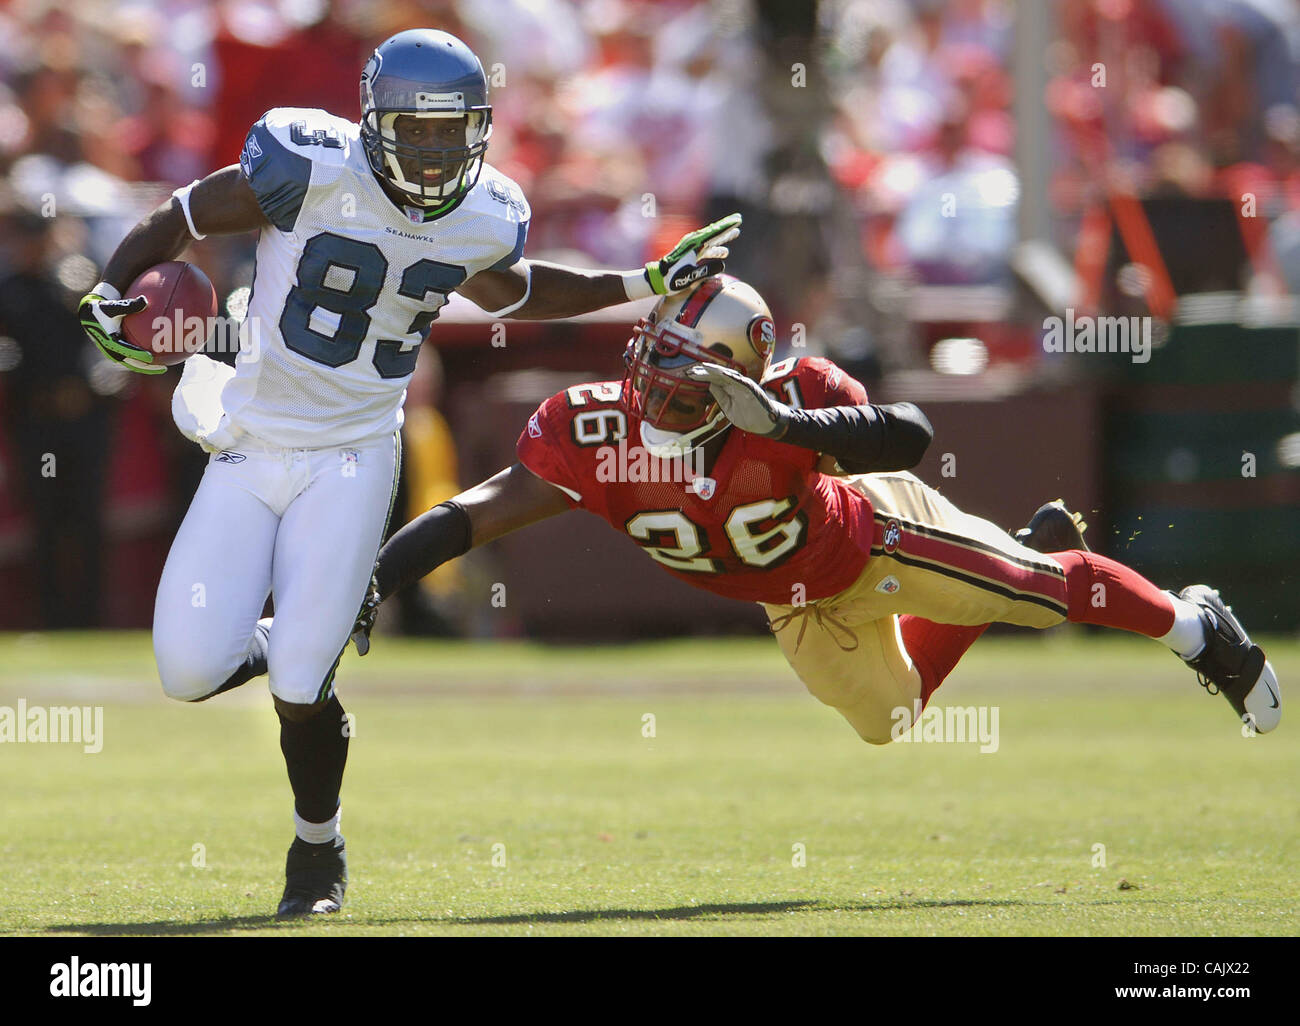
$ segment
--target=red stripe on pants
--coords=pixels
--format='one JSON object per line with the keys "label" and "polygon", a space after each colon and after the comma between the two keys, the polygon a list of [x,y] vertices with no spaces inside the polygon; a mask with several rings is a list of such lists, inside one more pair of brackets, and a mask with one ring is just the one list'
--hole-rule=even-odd
{"label": "red stripe on pants", "polygon": [[1003,585],[1017,593],[1045,598],[1061,607],[1066,605],[1065,583],[1059,575],[1049,569],[1038,569],[1013,563],[993,555],[974,550],[948,541],[915,533],[906,533],[901,552],[943,564],[957,570],[978,575]]}

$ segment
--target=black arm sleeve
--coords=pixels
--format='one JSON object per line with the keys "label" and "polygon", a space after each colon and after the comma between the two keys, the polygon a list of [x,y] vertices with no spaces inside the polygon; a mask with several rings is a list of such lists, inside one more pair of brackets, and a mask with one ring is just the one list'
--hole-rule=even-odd
{"label": "black arm sleeve", "polygon": [[472,528],[468,515],[462,507],[452,500],[434,507],[406,525],[391,537],[381,550],[374,570],[381,598],[385,599],[407,584],[417,581],[440,565],[467,552],[471,548]]}
{"label": "black arm sleeve", "polygon": [[885,405],[846,406],[808,410],[793,410],[791,420],[780,441],[821,452],[836,458],[844,469],[851,473],[862,473],[910,469],[919,463],[933,437],[933,428],[918,406],[905,402]]}

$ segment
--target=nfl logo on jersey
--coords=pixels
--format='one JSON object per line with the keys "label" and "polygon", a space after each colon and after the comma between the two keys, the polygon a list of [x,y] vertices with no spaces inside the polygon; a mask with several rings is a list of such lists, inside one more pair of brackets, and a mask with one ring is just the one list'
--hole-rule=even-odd
{"label": "nfl logo on jersey", "polygon": [[691,490],[702,499],[707,500],[711,499],[716,492],[717,484],[716,480],[710,477],[696,476],[691,479],[690,486]]}

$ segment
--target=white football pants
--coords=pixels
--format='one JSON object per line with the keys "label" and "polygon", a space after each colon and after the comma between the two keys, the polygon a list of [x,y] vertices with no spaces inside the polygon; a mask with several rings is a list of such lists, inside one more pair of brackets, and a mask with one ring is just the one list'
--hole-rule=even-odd
{"label": "white football pants", "polygon": [[169,553],[157,592],[153,631],[155,659],[165,694],[181,701],[194,701],[213,693],[246,659],[268,594],[274,595],[274,618],[268,648],[270,692],[284,702],[309,704],[329,698],[337,665],[363,599],[394,498],[400,440],[395,436],[345,448],[286,449],[245,440],[235,449],[213,454]]}

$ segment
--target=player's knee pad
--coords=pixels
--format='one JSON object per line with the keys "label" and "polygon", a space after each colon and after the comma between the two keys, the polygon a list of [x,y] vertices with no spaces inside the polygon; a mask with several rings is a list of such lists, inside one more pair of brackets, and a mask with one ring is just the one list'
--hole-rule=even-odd
{"label": "player's knee pad", "polygon": [[839,708],[840,713],[845,716],[863,741],[872,745],[886,745],[898,738],[899,732],[898,725],[900,721],[898,710],[894,709],[886,711],[876,702],[864,702],[853,708]]}
{"label": "player's knee pad", "polygon": [[[894,727],[902,714],[887,697],[872,692],[861,685],[839,681],[804,683],[811,694],[824,704],[834,708],[847,719],[862,740],[872,745],[884,745],[895,739],[897,733]],[[903,708],[902,712],[910,718],[911,710]]]}
{"label": "player's knee pad", "polygon": [[227,658],[219,658],[189,643],[166,638],[154,633],[155,659],[164,693],[175,700],[189,702],[199,701],[215,692],[237,667],[238,663]]}
{"label": "player's knee pad", "polygon": [[322,669],[318,666],[287,664],[273,659],[270,668],[270,691],[275,698],[292,706],[311,707],[327,700],[332,690],[333,681],[338,662]]}

